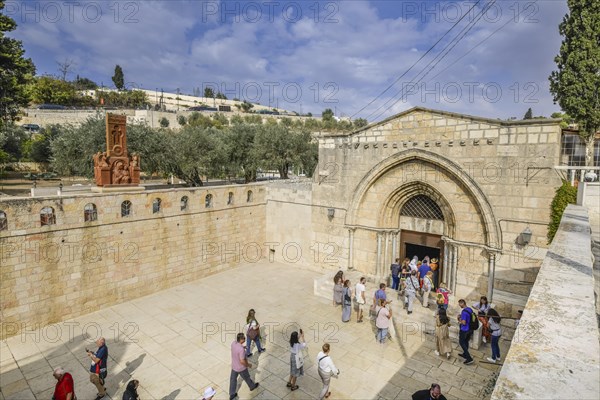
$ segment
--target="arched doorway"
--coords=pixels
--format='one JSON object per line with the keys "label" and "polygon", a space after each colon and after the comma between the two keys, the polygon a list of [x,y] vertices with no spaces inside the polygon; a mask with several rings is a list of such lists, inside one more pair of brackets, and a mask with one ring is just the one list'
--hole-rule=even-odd
{"label": "arched doorway", "polygon": [[434,272],[434,285],[438,288],[439,281],[439,277],[443,275],[444,255],[444,243],[442,239],[444,232],[444,213],[436,201],[426,194],[417,194],[406,199],[401,207],[399,221],[400,235],[399,257],[401,260],[405,258],[412,259],[415,255],[420,261],[427,257],[431,260],[435,260],[437,268]]}

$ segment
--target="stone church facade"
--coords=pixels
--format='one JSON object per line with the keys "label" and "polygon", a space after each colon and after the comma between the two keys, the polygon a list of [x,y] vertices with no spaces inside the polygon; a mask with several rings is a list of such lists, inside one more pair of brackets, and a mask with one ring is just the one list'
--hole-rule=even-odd
{"label": "stone church facade", "polygon": [[[275,229],[282,236],[302,242],[308,251],[304,263],[311,264],[318,260],[324,268],[353,269],[383,281],[388,277],[390,264],[397,258],[429,255],[440,259],[439,282],[445,282],[457,296],[475,300],[486,294],[500,311],[511,313],[523,307],[547,247],[546,236],[552,198],[561,182],[553,167],[559,164],[561,131],[558,120],[501,121],[421,108],[414,108],[353,133],[319,136],[319,163],[312,185],[303,189],[295,188],[306,200],[291,196],[278,214],[273,215],[274,204],[268,206],[267,218],[273,218],[273,226],[267,223],[267,231]],[[326,256],[315,257],[316,243],[330,249]],[[270,196],[275,203],[286,196],[270,189]],[[301,203],[311,204],[302,209]]]}

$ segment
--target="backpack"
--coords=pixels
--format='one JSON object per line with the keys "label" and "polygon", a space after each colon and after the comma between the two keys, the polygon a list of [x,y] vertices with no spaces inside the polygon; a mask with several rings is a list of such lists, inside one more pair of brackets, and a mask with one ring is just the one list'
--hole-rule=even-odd
{"label": "backpack", "polygon": [[473,310],[468,307],[466,308],[470,315],[469,328],[470,331],[476,331],[479,327],[479,321],[477,316],[473,311]]}
{"label": "backpack", "polygon": [[436,301],[438,305],[443,305],[445,304],[445,300],[443,294],[438,292],[436,297],[437,297]]}

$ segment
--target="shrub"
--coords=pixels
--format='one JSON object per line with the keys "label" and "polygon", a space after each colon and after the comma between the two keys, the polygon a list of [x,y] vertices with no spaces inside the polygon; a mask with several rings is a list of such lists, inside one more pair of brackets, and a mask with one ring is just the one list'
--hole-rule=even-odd
{"label": "shrub", "polygon": [[548,232],[547,236],[549,245],[551,243],[559,227],[562,216],[568,204],[576,204],[577,198],[577,187],[571,186],[569,182],[563,181],[562,186],[557,189],[555,196],[551,204],[551,220],[548,228]]}

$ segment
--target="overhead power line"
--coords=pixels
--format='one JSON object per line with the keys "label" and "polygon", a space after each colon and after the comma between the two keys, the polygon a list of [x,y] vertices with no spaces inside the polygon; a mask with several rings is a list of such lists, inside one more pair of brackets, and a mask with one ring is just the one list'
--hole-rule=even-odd
{"label": "overhead power line", "polygon": [[[409,83],[405,85],[382,105],[369,114],[367,119],[371,119],[371,116],[376,115],[372,120],[377,120],[391,108],[397,104],[405,96],[404,90],[408,87],[413,87],[422,81],[454,48],[470,31],[497,0],[491,0],[475,17],[475,18],[464,27],[442,50],[439,54],[424,67],[417,74]],[[417,82],[413,82],[413,80],[423,73]],[[381,112],[377,112],[383,107],[386,107]],[[388,105],[391,101],[392,103]]]}
{"label": "overhead power line", "polygon": [[439,40],[434,43],[419,59],[414,63],[400,76],[383,91],[351,116],[352,118],[364,110],[372,104],[389,90],[409,72],[425,57],[432,51],[434,47],[442,41],[444,37],[448,35],[470,12],[474,8],[481,2],[481,0],[477,0],[477,2],[449,29],[441,36]]}

